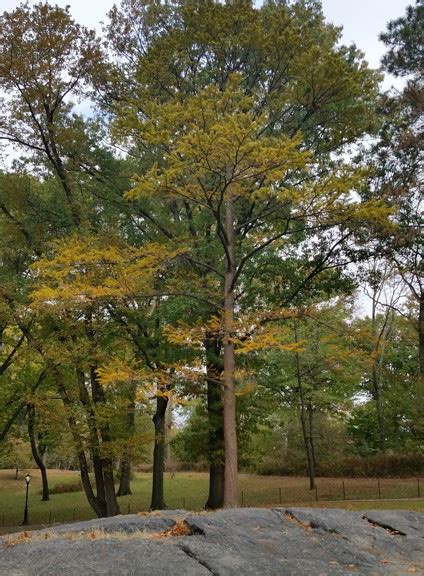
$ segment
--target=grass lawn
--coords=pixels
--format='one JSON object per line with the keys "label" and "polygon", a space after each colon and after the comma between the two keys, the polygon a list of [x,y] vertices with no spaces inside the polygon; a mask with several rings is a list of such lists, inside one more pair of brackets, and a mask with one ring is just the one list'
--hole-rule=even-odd
{"label": "grass lawn", "polygon": [[[381,479],[379,488],[377,479],[345,479],[343,493],[343,480],[338,478],[317,478],[317,492],[308,490],[308,479],[301,477],[276,477],[240,474],[239,479],[240,504],[247,506],[293,505],[300,506],[339,507],[355,510],[376,508],[417,510],[424,512],[424,499],[418,499],[418,483],[416,479]],[[29,520],[32,527],[92,518],[96,517],[88,504],[84,492],[77,492],[51,495],[49,502],[42,502],[39,492],[41,485],[39,470],[32,470],[29,500]],[[172,477],[166,472],[165,477],[165,494],[167,506],[172,509],[200,510],[206,501],[208,486],[208,473],[181,472]],[[18,530],[22,520],[25,501],[25,482],[23,472],[18,480],[14,480],[14,470],[0,470],[0,533],[13,531],[13,527]],[[147,510],[150,502],[151,482],[151,474],[137,473],[132,483],[133,495],[119,498],[119,503],[123,514]],[[50,484],[72,482],[79,476],[78,472],[50,470],[49,475]],[[424,480],[421,478],[420,491],[424,497]]]}

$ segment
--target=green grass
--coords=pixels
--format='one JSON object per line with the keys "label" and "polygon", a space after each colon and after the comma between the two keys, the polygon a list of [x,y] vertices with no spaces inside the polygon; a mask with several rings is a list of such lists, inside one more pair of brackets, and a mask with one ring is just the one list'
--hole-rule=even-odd
{"label": "green grass", "polygon": [[[240,474],[239,483],[240,505],[249,506],[296,505],[330,507],[340,507],[356,510],[375,508],[416,510],[424,512],[424,499],[417,499],[418,489],[417,479],[380,479],[380,499],[377,479],[344,479],[345,501],[343,495],[343,481],[338,478],[317,478],[318,503],[316,499],[316,492],[308,490],[308,479],[299,477],[276,477]],[[36,526],[95,518],[83,492],[76,492],[52,495],[50,501],[42,503],[40,494],[41,482],[38,470],[33,470],[29,498],[29,519],[32,526]],[[167,506],[173,509],[201,510],[206,500],[208,487],[208,473],[181,472],[172,477],[166,472],[165,477],[165,494]],[[25,498],[25,485],[24,474],[19,480],[14,480],[14,472],[10,470],[0,470],[0,528],[3,532],[10,531],[10,527],[18,527],[22,521]],[[119,498],[122,513],[145,511],[149,508],[151,488],[151,474],[137,473],[132,483],[133,495]],[[50,470],[49,475],[51,485],[68,481],[72,482],[79,476],[77,472]],[[421,492],[424,497],[424,480],[421,480]]]}

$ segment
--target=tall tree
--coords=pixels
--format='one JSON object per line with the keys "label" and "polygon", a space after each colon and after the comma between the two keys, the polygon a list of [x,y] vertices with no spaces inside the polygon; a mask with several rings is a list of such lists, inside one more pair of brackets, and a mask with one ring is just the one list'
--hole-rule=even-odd
{"label": "tall tree", "polygon": [[[202,3],[187,1],[174,5],[168,4],[123,2],[120,8],[112,9],[108,38],[120,64],[110,70],[103,83],[96,80],[102,94],[101,102],[119,119],[126,115],[126,107],[137,109],[140,115],[149,116],[149,101],[180,101],[212,84],[224,92],[235,72],[241,73],[241,90],[248,95],[255,94],[254,112],[258,115],[265,111],[269,115],[262,131],[292,137],[300,129],[303,133],[303,146],[316,152],[322,160],[355,140],[363,131],[371,128],[373,121],[372,111],[376,77],[361,64],[359,55],[354,48],[336,48],[339,31],[324,23],[324,18],[316,3],[296,2],[289,6],[285,3],[267,3],[258,11],[247,1],[222,4],[210,1]],[[131,153],[140,157],[143,167],[148,159],[146,143],[131,130],[126,121],[115,123],[116,133],[126,135],[133,146]],[[179,227],[184,220],[189,234],[194,232],[192,209],[179,209],[183,202],[175,198],[167,204],[172,214],[178,216]],[[143,206],[148,218],[152,217],[151,204],[144,198]],[[231,228],[232,202],[226,202],[229,217],[225,224]],[[204,267],[200,266],[197,273],[204,274]],[[246,203],[246,214],[252,206]],[[215,263],[211,258],[208,263],[213,267]],[[215,379],[213,375],[208,381],[212,384]],[[228,285],[232,281],[228,272]],[[217,418],[211,413],[211,421]]]}
{"label": "tall tree", "polygon": [[376,167],[374,176],[370,183],[369,195],[384,197],[394,210],[393,220],[398,227],[389,234],[378,236],[378,252],[396,263],[397,271],[408,288],[417,308],[415,323],[419,341],[420,371],[424,374],[424,293],[422,235],[422,182],[423,130],[422,119],[424,98],[423,87],[423,65],[424,51],[423,47],[424,9],[420,1],[408,7],[405,16],[388,23],[387,31],[379,36],[389,49],[382,61],[385,69],[398,77],[408,77],[406,85],[402,92],[393,91],[382,96],[380,109],[382,124],[378,141],[370,153]]}
{"label": "tall tree", "polygon": [[[153,104],[149,109],[148,120],[140,119],[129,110],[127,120],[129,129],[144,142],[158,147],[162,158],[147,173],[138,177],[129,195],[134,198],[155,197],[165,202],[182,201],[187,203],[195,220],[213,222],[211,241],[220,256],[215,267],[206,260],[199,260],[196,242],[188,246],[189,256],[210,273],[212,293],[193,277],[189,281],[191,289],[183,284],[177,293],[213,302],[222,315],[225,461],[225,506],[236,504],[237,452],[235,430],[235,363],[234,348],[236,299],[240,299],[245,269],[256,258],[280,245],[282,241],[321,228],[335,228],[342,221],[345,226],[364,215],[363,208],[344,202],[345,198],[360,181],[362,175],[352,173],[342,164],[326,181],[313,178],[309,171],[310,154],[302,150],[300,137],[268,136],[264,130],[268,116],[255,114],[254,97],[246,97],[240,87],[240,81],[236,76],[225,90],[210,88],[179,103]],[[379,211],[370,205],[368,218],[378,217]],[[309,175],[307,188],[301,183]]]}

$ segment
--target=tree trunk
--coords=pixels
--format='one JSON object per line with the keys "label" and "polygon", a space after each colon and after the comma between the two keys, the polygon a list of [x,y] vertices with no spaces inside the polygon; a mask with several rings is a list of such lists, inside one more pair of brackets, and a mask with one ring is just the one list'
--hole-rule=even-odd
{"label": "tree trunk", "polygon": [[308,418],[309,437],[311,453],[314,466],[315,471],[317,467],[317,463],[315,447],[314,424],[314,410],[311,401],[309,401],[307,406]]}
{"label": "tree trunk", "polygon": [[301,425],[307,459],[308,472],[310,488],[312,491],[315,487],[315,468],[313,456],[310,439],[310,431],[308,430],[307,417],[303,400],[301,400]]}
{"label": "tree trunk", "polygon": [[424,292],[420,292],[419,309],[418,328],[419,342],[419,367],[421,376],[424,376]]}
{"label": "tree trunk", "polygon": [[[300,364],[299,353],[295,352],[295,363],[296,375],[298,386],[300,410],[300,416],[302,432],[305,448],[307,459],[308,472],[310,487],[311,491],[315,488],[315,469],[311,438],[311,431],[309,427],[307,411],[304,395],[301,371]],[[297,343],[297,332],[295,327],[295,340]]]}
{"label": "tree trunk", "polygon": [[167,396],[157,396],[156,401],[156,411],[153,417],[153,421],[155,429],[155,441],[153,457],[153,477],[152,494],[150,510],[161,510],[166,508],[164,500],[164,475],[165,453],[166,412],[168,401]]}
{"label": "tree trunk", "polygon": [[28,405],[28,431],[30,442],[32,454],[34,459],[41,473],[42,481],[42,501],[49,501],[49,493],[48,480],[46,468],[42,458],[39,452],[36,440],[35,433],[35,409],[33,405]]}
{"label": "tree trunk", "polygon": [[58,377],[58,388],[65,408],[69,410],[68,418],[68,422],[76,450],[79,464],[81,481],[88,501],[90,505],[98,517],[102,517],[106,516],[106,509],[104,501],[99,500],[94,493],[89,474],[89,469],[86,456],[81,437],[79,427],[75,418],[72,414],[72,402],[67,394],[66,389],[60,377],[60,373],[52,362],[50,365],[54,370],[55,375]]}
{"label": "tree trunk", "polygon": [[234,380],[235,362],[234,344],[232,340],[234,325],[234,292],[235,270],[235,241],[234,218],[234,200],[230,197],[226,202],[226,216],[225,227],[227,248],[224,290],[224,333],[223,344],[224,366],[224,387],[223,398],[224,420],[225,468],[224,503],[224,508],[237,507],[237,481],[238,471],[236,417],[235,384]]}
{"label": "tree trunk", "polygon": [[373,373],[372,377],[373,381],[373,394],[376,406],[377,417],[378,437],[378,448],[380,453],[385,453],[386,449],[385,429],[385,425],[383,409],[382,394],[382,390],[379,375],[376,368],[373,366]]}
{"label": "tree trunk", "polygon": [[[120,464],[120,484],[117,492],[117,496],[124,496],[132,494],[131,487],[131,462],[128,451],[126,448]],[[135,399],[137,386],[135,382],[131,382],[128,390],[129,396],[126,419],[126,428],[129,439],[129,441],[134,433],[135,427]]]}
{"label": "tree trunk", "polygon": [[122,459],[120,463],[120,481],[118,490],[116,494],[118,496],[124,496],[132,494],[130,481],[131,477],[131,464],[130,460],[126,459]]}
{"label": "tree trunk", "polygon": [[115,493],[113,469],[113,462],[109,459],[104,459],[103,462],[104,490],[105,494],[106,510],[106,515],[109,517],[121,514]]}
{"label": "tree trunk", "polygon": [[[84,407],[86,414],[86,418],[89,434],[89,450],[93,464],[94,477],[96,489],[96,513],[102,517],[107,517],[107,509],[103,473],[103,468],[100,453],[100,449],[99,432],[97,426],[95,413],[86,387],[85,374],[81,368],[76,367],[76,376],[78,385],[79,397],[81,403]],[[83,484],[84,487],[84,479]]]}
{"label": "tree trunk", "polygon": [[[106,505],[106,516],[112,516],[120,514],[119,505],[116,498],[114,482],[113,467],[113,463],[111,459],[103,456],[100,449],[98,466],[100,475],[100,481],[101,493]],[[103,388],[99,382],[97,374],[97,370],[95,366],[90,366],[90,380],[92,397],[94,404],[104,404],[106,400],[104,394]],[[102,443],[109,443],[111,439],[110,434],[109,426],[106,421],[98,426]]]}
{"label": "tree trunk", "polygon": [[206,509],[215,509],[223,507],[224,501],[224,482],[225,478],[224,455],[223,404],[222,387],[221,383],[222,371],[221,361],[219,356],[221,347],[219,340],[216,337],[210,336],[205,339],[204,344],[206,352],[207,392],[207,403],[209,434],[209,492],[207,501],[205,505]]}
{"label": "tree trunk", "polygon": [[168,401],[166,413],[166,453],[165,458],[166,464],[168,471],[172,471],[170,467],[172,465],[171,461],[172,457],[171,444],[172,433],[173,421],[173,407],[171,398],[168,398]]}
{"label": "tree trunk", "polygon": [[384,346],[382,346],[382,340],[386,335],[386,327],[389,316],[389,311],[387,311],[383,327],[377,335],[377,310],[378,300],[376,294],[376,289],[374,289],[372,304],[372,336],[374,341],[373,350],[375,356],[373,364],[371,378],[373,387],[372,392],[376,407],[378,435],[378,451],[383,454],[386,450],[385,427],[382,398],[382,386],[381,369],[383,360]]}

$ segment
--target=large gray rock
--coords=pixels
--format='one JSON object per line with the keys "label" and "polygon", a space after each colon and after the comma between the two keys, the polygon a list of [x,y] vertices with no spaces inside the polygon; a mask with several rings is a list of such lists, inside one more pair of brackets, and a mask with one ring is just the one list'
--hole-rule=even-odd
{"label": "large gray rock", "polygon": [[[405,511],[353,513],[342,510],[310,509],[249,509],[245,508],[194,515],[179,511],[143,516],[132,515],[59,526],[54,529],[29,533],[29,539],[20,539],[13,535],[4,537],[0,542],[0,574],[13,576],[134,575],[164,576],[193,575],[245,576],[364,575],[382,574],[389,575],[424,574],[424,515]],[[184,518],[188,535],[176,536],[170,528]],[[95,540],[91,537],[97,529]]]}

